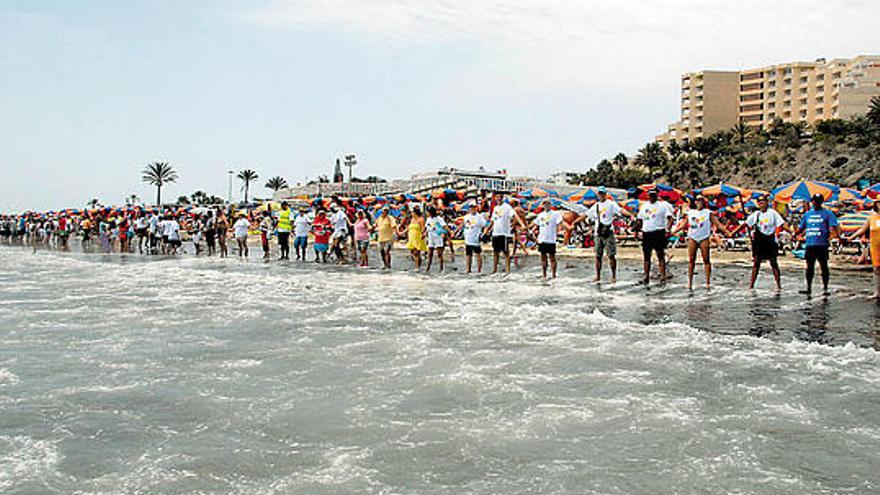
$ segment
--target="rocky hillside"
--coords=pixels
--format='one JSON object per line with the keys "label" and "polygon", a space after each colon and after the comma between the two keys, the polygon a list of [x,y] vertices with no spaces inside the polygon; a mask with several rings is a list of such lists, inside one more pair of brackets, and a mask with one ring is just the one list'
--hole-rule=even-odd
{"label": "rocky hillside", "polygon": [[834,119],[820,122],[813,128],[805,124],[791,124],[778,120],[766,129],[753,129],[743,124],[682,145],[671,143],[665,148],[656,143],[648,143],[631,159],[622,153],[609,160],[603,160],[594,168],[578,178],[582,184],[627,188],[640,184],[656,181],[687,189],[691,189],[723,181],[747,187],[766,189],[797,178],[807,178],[831,182],[845,186],[854,186],[861,178],[874,182],[880,181],[880,98],[875,98],[867,115],[847,120]]}

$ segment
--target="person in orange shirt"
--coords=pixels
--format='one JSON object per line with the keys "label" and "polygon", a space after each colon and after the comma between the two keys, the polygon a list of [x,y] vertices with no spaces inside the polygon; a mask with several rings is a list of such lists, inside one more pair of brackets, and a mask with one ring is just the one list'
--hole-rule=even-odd
{"label": "person in orange shirt", "polygon": [[874,276],[875,290],[873,295],[869,299],[876,300],[880,300],[880,201],[875,201],[873,204],[874,211],[865,224],[860,229],[849,236],[849,240],[854,240],[870,232],[870,255],[872,263]]}

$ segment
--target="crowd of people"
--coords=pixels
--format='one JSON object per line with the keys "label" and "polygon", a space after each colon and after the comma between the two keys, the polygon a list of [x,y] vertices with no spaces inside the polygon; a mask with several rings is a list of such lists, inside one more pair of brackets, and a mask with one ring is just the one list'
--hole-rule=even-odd
{"label": "crowd of people", "polygon": [[187,242],[196,256],[230,256],[229,239],[234,239],[234,256],[249,258],[251,239],[259,236],[263,259],[273,258],[273,245],[277,246],[279,260],[290,260],[290,246],[292,242],[295,260],[370,266],[370,245],[376,247],[383,269],[391,269],[394,243],[403,242],[415,269],[427,273],[446,270],[446,258],[455,260],[457,239],[464,245],[466,273],[483,272],[483,247],[491,250],[491,273],[511,271],[511,263],[535,249],[540,257],[543,277],[557,277],[557,245],[592,247],[595,252],[595,282],[601,282],[606,258],[612,283],[617,282],[619,238],[631,238],[641,244],[643,268],[640,284],[651,284],[653,264],[656,259],[659,283],[666,283],[669,245],[686,244],[688,264],[687,287],[693,288],[697,257],[702,258],[706,288],[711,287],[712,248],[723,246],[724,240],[743,234],[750,242],[753,264],[748,288],[753,288],[765,260],[769,264],[777,289],[782,290],[778,259],[784,239],[793,239],[801,248],[806,265],[804,294],[813,293],[815,266],[819,265],[823,294],[829,294],[829,259],[832,240],[859,242],[867,246],[864,256],[873,266],[875,290],[871,297],[880,299],[880,202],[864,202],[872,212],[855,232],[842,235],[836,214],[824,206],[825,196],[813,195],[809,209],[796,216],[780,214],[765,194],[756,198],[754,208],[734,213],[720,209],[708,198],[694,193],[672,205],[656,187],[644,190],[645,199],[630,207],[599,187],[594,201],[573,212],[552,197],[527,203],[515,194],[490,193],[429,197],[372,198],[319,198],[244,212],[220,207],[183,209],[109,208],[0,216],[0,233],[5,242],[67,249],[74,238],[87,250],[177,256]]}

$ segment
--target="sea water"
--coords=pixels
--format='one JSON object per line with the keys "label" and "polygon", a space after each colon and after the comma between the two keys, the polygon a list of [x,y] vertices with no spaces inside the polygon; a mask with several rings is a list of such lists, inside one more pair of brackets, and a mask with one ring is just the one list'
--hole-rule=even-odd
{"label": "sea water", "polygon": [[767,272],[756,292],[745,291],[746,268],[720,267],[711,293],[681,289],[684,266],[673,266],[676,276],[668,287],[645,289],[635,285],[637,267],[626,265],[617,286],[589,284],[591,260],[561,260],[559,281],[542,283],[534,256],[508,276],[464,276],[460,256],[445,275],[417,275],[398,254],[395,271],[230,259],[69,253],[0,248],[0,492],[8,494],[54,493],[437,494],[878,493],[880,483],[880,355],[873,349],[880,310],[864,300],[869,276],[834,273],[832,297],[807,299],[793,293],[802,283],[798,272],[785,272],[786,292],[775,295]]}

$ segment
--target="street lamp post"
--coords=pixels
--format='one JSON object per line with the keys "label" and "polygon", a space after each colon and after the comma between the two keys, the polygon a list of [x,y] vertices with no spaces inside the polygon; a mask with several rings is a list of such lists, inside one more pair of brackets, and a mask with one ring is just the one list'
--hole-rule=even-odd
{"label": "street lamp post", "polygon": [[350,154],[345,156],[345,160],[344,164],[348,167],[349,171],[349,176],[348,185],[349,183],[348,192],[349,196],[351,195],[352,183],[352,169],[357,163],[355,154]]}
{"label": "street lamp post", "polygon": [[228,173],[228,194],[227,201],[228,205],[232,205],[232,189],[233,177],[234,171],[230,170],[226,173]]}

